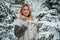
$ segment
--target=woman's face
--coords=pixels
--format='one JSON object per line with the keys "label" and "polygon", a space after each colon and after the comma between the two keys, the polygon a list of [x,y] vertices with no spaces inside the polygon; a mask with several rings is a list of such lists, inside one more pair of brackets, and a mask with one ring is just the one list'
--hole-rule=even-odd
{"label": "woman's face", "polygon": [[26,6],[25,6],[22,11],[22,12],[24,16],[28,16],[29,14],[29,8]]}

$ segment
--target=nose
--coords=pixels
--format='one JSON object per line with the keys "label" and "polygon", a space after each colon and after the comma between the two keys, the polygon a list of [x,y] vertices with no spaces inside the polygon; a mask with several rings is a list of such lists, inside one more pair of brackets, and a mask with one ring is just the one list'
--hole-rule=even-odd
{"label": "nose", "polygon": [[28,12],[28,10],[24,11],[27,12]]}

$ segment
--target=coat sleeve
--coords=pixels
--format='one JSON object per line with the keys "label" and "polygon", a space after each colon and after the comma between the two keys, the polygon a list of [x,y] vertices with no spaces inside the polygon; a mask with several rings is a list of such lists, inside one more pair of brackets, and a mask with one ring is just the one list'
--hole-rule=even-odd
{"label": "coat sleeve", "polygon": [[14,32],[15,36],[17,37],[21,37],[27,29],[28,28],[23,25],[21,27],[17,25],[15,25]]}
{"label": "coat sleeve", "polygon": [[22,24],[21,24],[19,20],[18,20],[14,22],[14,33],[16,37],[21,37],[27,29],[27,27]]}

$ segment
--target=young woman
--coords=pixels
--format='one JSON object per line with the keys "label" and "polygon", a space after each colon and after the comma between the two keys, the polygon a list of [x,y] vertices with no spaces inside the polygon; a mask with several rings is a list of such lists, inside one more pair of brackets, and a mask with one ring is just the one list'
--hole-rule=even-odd
{"label": "young woman", "polygon": [[[21,8],[20,14],[19,12],[18,14],[18,18],[16,22],[15,20],[15,24],[14,33],[17,38],[18,36],[18,40],[32,40],[35,36],[36,38],[37,32],[37,31],[33,24],[29,23],[29,21],[33,21],[34,19],[32,15],[31,10],[28,4],[23,4]],[[30,24],[31,24],[31,25],[30,26]]]}

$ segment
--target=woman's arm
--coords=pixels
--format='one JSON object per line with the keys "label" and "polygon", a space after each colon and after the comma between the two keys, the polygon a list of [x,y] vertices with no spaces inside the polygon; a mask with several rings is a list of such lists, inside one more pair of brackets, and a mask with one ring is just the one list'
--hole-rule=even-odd
{"label": "woman's arm", "polygon": [[17,25],[15,25],[14,32],[15,36],[17,37],[21,37],[27,29],[27,27],[23,25],[21,25],[21,27]]}

